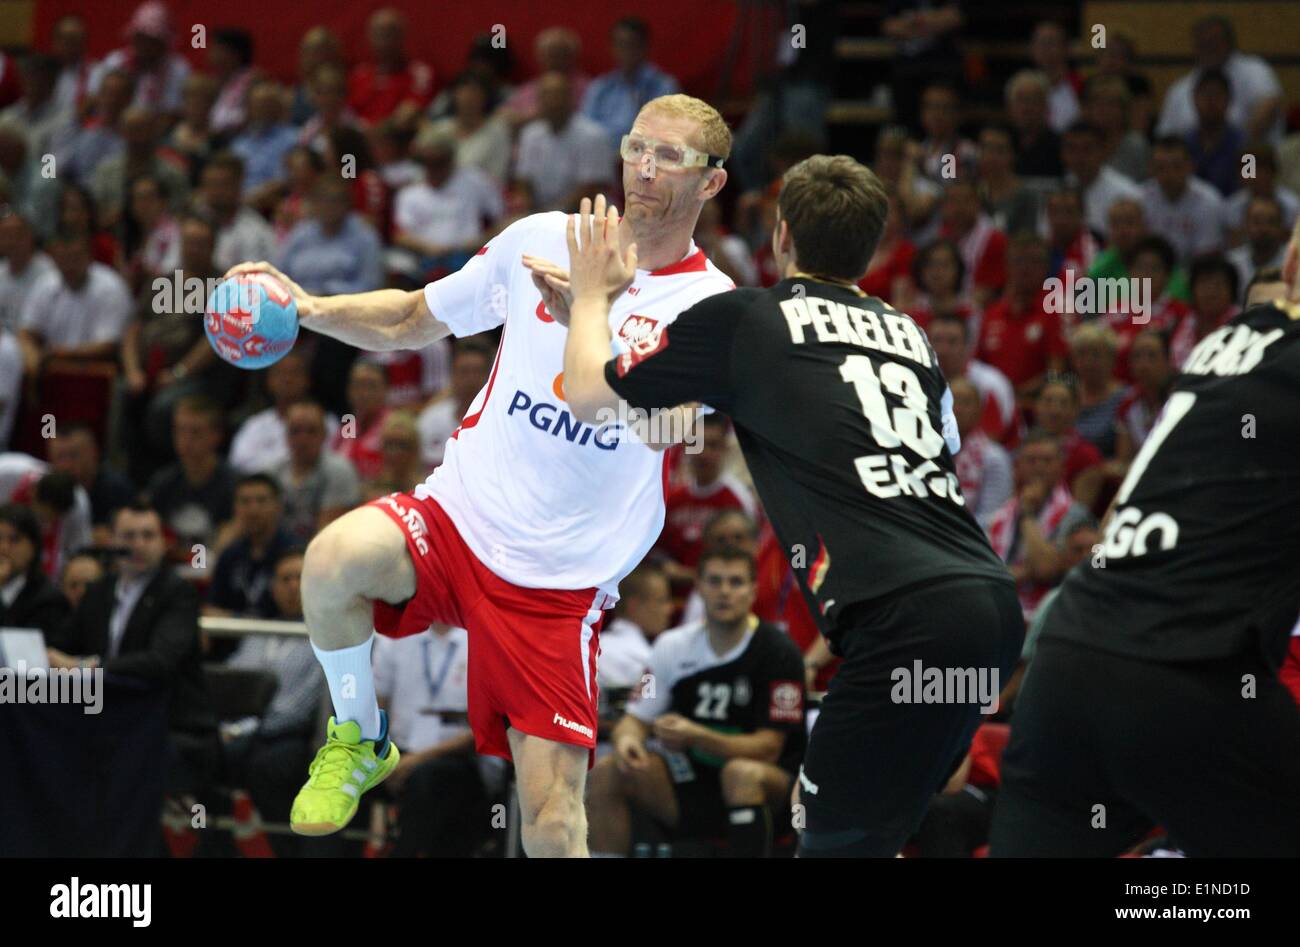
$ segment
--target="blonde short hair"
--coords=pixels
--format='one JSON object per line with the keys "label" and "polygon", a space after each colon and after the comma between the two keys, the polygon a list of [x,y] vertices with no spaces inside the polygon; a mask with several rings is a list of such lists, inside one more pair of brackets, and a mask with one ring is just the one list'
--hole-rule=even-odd
{"label": "blonde short hair", "polygon": [[1112,357],[1116,354],[1118,346],[1118,338],[1115,332],[1107,326],[1101,325],[1095,322],[1089,322],[1079,326],[1070,334],[1069,341],[1071,349],[1091,345],[1102,346]]}
{"label": "blonde short hair", "polygon": [[726,122],[716,109],[703,100],[683,94],[671,94],[652,99],[641,108],[638,117],[651,112],[671,117],[691,120],[697,123],[699,130],[693,145],[714,156],[728,158],[732,147],[732,133]]}

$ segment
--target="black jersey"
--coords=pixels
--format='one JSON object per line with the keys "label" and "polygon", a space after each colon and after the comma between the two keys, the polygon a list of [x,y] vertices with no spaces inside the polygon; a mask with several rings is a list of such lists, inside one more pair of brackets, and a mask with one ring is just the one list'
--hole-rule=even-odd
{"label": "black jersey", "polygon": [[1115,653],[1173,662],[1220,658],[1258,649],[1279,664],[1300,608],[1300,313],[1293,317],[1271,305],[1254,306],[1205,338],[1189,356],[1167,402],[1122,483],[1102,547],[1068,575],[1045,621],[1043,638],[1058,637]]}
{"label": "black jersey", "polygon": [[766,290],[742,289],[713,296],[698,303],[642,347],[606,364],[605,376],[612,389],[636,408],[653,408],[700,400],[731,417],[756,488],[823,632],[836,644],[836,619],[847,606],[948,577],[983,576],[1010,583],[1011,578],[966,507],[943,431],[941,402],[947,386],[927,338],[911,319],[883,302],[834,284],[807,279],[783,281]]}
{"label": "black jersey", "polygon": [[[704,621],[663,632],[654,642],[648,670],[651,677],[634,690],[627,711],[647,724],[666,713],[675,713],[722,733],[747,734],[762,729],[775,729],[785,734],[785,744],[776,764],[793,773],[802,759],[806,741],[804,697],[804,668],[802,654],[790,638],[775,626],[762,622],[728,653],[719,656],[711,649]],[[719,769],[726,760],[692,749],[689,754],[695,764]]]}

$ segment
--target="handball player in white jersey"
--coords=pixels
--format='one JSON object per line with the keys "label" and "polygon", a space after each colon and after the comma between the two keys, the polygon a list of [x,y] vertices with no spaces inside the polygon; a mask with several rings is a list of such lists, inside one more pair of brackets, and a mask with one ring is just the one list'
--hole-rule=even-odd
{"label": "handball player in white jersey", "polygon": [[[302,578],[305,619],[336,711],[290,816],[295,832],[319,835],[341,830],[355,815],[361,795],[387,778],[400,759],[375,698],[370,659],[373,632],[405,637],[438,622],[469,629],[469,716],[479,752],[513,759],[517,775],[524,849],[530,857],[587,855],[583,793],[597,726],[596,660],[601,612],[615,603],[619,581],[639,563],[660,533],[664,516],[665,456],[617,424],[583,425],[565,408],[562,373],[567,321],[567,272],[549,261],[568,259],[565,213],[533,214],[505,228],[459,271],[416,291],[385,290],[333,297],[313,297],[266,263],[240,264],[226,275],[267,271],[283,281],[296,297],[301,325],[366,350],[417,349],[449,334],[464,337],[502,326],[502,340],[488,380],[446,447],[445,460],[423,483],[351,511],[322,530],[308,547]],[[619,234],[622,247],[636,247],[637,279],[611,306],[613,356],[659,337],[655,330],[701,299],[734,287],[691,240],[700,210],[726,183],[731,134],[717,110],[697,99],[675,94],[647,102],[622,144],[625,208]]]}

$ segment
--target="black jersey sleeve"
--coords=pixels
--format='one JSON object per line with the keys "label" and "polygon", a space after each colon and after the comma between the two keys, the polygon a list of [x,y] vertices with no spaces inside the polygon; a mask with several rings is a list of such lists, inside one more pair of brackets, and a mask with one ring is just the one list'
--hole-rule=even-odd
{"label": "black jersey sleeve", "polygon": [[644,409],[671,407],[688,402],[702,402],[727,414],[733,402],[732,354],[740,318],[755,290],[737,290],[708,297],[685,311],[670,325],[662,327],[640,346],[608,362],[605,367],[605,378],[610,387],[633,407]]}
{"label": "black jersey sleeve", "polygon": [[784,732],[799,731],[805,726],[805,695],[803,658],[797,647],[785,634],[770,626],[763,626],[767,633],[759,682],[761,692],[756,702],[757,719],[754,729],[772,729]]}

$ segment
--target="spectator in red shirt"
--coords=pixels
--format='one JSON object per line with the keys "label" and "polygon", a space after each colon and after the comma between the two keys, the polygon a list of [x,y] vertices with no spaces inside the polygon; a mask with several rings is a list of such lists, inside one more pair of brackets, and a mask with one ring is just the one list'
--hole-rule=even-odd
{"label": "spectator in red shirt", "polygon": [[1116,424],[1116,457],[1108,466],[1109,475],[1122,481],[1131,463],[1147,437],[1167,397],[1175,375],[1169,353],[1169,332],[1160,330],[1148,330],[1139,334],[1129,350],[1133,382],[1119,408]]}
{"label": "spectator in red shirt", "polygon": [[941,220],[940,235],[953,241],[960,251],[965,267],[963,290],[971,295],[977,307],[981,308],[1000,293],[1007,279],[1007,236],[995,227],[990,217],[982,211],[977,190],[973,180],[959,179],[949,183],[944,193],[940,210]]}
{"label": "spectator in red shirt", "polygon": [[1040,197],[1037,191],[1026,186],[1014,170],[1014,131],[1008,123],[994,122],[980,129],[978,167],[979,195],[995,226],[1005,233],[1016,233],[1036,228],[1038,222]]}
{"label": "spectator in red shirt", "polygon": [[741,509],[752,517],[756,506],[751,491],[738,479],[723,470],[730,438],[730,423],[721,415],[711,414],[703,418],[699,451],[686,454],[687,481],[669,491],[666,500],[665,526],[659,541],[660,548],[673,560],[665,567],[671,578],[680,581],[693,581],[698,559],[703,550],[703,534],[705,526],[719,512],[726,509]]}
{"label": "spectator in red shirt", "polygon": [[331,450],[351,461],[361,481],[377,479],[383,471],[384,464],[383,445],[383,430],[390,410],[387,405],[387,377],[384,368],[366,360],[359,360],[352,366],[347,387],[348,413],[343,416],[340,428],[331,445]]}
{"label": "spectator in red shirt", "polygon": [[368,24],[368,38],[373,59],[355,66],[348,80],[348,105],[364,123],[373,124],[391,116],[399,125],[414,125],[420,113],[432,100],[434,89],[434,76],[431,67],[426,63],[408,58],[405,49],[406,22],[402,14],[393,8],[383,8],[373,13]]}
{"label": "spectator in red shirt", "polygon": [[985,310],[977,348],[977,357],[1002,371],[1012,381],[1022,407],[1031,403],[1048,372],[1059,372],[1064,369],[1068,352],[1062,333],[1060,314],[1047,311],[1048,292],[1044,285],[1047,276],[1048,256],[1045,243],[1034,235],[1020,235],[1012,241],[1007,256],[1007,285],[1004,297]]}
{"label": "spectator in red shirt", "polygon": [[980,393],[982,405],[980,428],[994,440],[1005,443],[1011,442],[1017,434],[1015,393],[1010,381],[997,369],[971,357],[966,322],[954,316],[940,315],[931,320],[926,330],[944,376],[949,382],[967,377]]}
{"label": "spectator in red shirt", "polygon": [[321,153],[325,151],[331,134],[338,128],[355,126],[358,120],[347,104],[347,75],[340,66],[327,62],[317,68],[310,81],[310,98],[315,111],[302,127],[298,143],[309,146]]}
{"label": "spectator in red shirt", "polygon": [[957,246],[950,240],[938,239],[920,248],[913,260],[912,275],[915,282],[906,286],[907,291],[893,302],[899,308],[907,312],[918,325],[925,329],[933,318],[952,317],[961,320],[967,327],[967,337],[972,340],[978,336],[980,320],[977,310],[972,305],[969,295],[963,291],[965,266]]}
{"label": "spectator in red shirt", "polygon": [[1174,363],[1180,370],[1197,344],[1212,332],[1233,318],[1240,310],[1235,301],[1239,296],[1239,278],[1236,268],[1219,253],[1201,255],[1193,262],[1190,270],[1193,310],[1180,321],[1173,331],[1171,350]]}
{"label": "spectator in red shirt", "polygon": [[875,296],[894,304],[906,291],[905,283],[910,282],[912,265],[916,251],[915,245],[906,237],[896,197],[891,195],[884,231],[864,277],[858,283],[859,287],[870,296]]}
{"label": "spectator in red shirt", "polygon": [[1076,426],[1079,409],[1078,393],[1072,378],[1068,376],[1050,377],[1042,387],[1035,404],[1034,415],[1035,426],[1055,436],[1059,441],[1063,458],[1063,479],[1077,502],[1089,509],[1093,506],[1104,482],[1103,458],[1101,452],[1080,434]]}
{"label": "spectator in red shirt", "polygon": [[1101,248],[1100,242],[1084,224],[1084,212],[1082,195],[1077,189],[1067,187],[1049,193],[1046,203],[1046,215],[1048,223],[1050,260],[1049,271],[1064,281],[1069,277],[1067,271],[1074,271],[1076,280],[1084,278]]}
{"label": "spectator in red shirt", "polygon": [[1129,307],[1119,307],[1108,315],[1109,326],[1117,334],[1116,377],[1125,382],[1133,381],[1128,358],[1135,338],[1144,331],[1154,329],[1168,329],[1178,324],[1190,311],[1190,307],[1182,301],[1171,296],[1168,290],[1176,261],[1175,251],[1168,241],[1158,236],[1149,236],[1142,239],[1135,247],[1129,271],[1131,278],[1147,281],[1146,285],[1150,287],[1150,311],[1145,314],[1132,313]]}
{"label": "spectator in red shirt", "polygon": [[545,29],[538,33],[535,42],[535,53],[539,68],[534,78],[517,87],[501,108],[501,115],[517,130],[540,115],[540,77],[551,71],[562,72],[569,76],[575,102],[582,101],[592,78],[579,70],[579,58],[581,51],[581,38],[573,30],[558,26]]}

